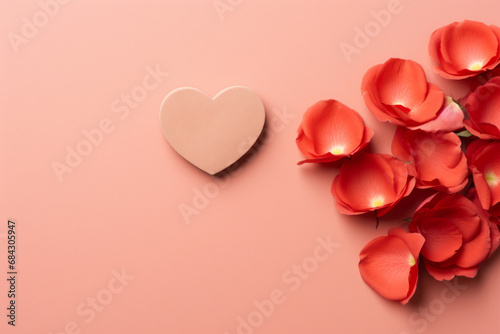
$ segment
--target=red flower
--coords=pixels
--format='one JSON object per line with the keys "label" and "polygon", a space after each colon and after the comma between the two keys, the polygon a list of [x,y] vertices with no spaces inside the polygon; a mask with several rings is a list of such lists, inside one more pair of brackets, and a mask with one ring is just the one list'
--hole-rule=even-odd
{"label": "red flower", "polygon": [[468,160],[470,169],[472,173],[479,200],[483,208],[490,211],[494,216],[500,216],[500,142],[492,141],[476,140],[468,146],[466,153]]}
{"label": "red flower", "polygon": [[500,235],[497,225],[490,221],[485,211],[461,194],[448,195],[443,193],[438,193],[425,200],[416,211],[409,226],[409,231],[421,233],[425,239],[420,255],[424,258],[426,267],[429,273],[437,280],[449,280],[456,276],[476,277],[478,265],[488,258],[498,246]]}
{"label": "red flower", "polygon": [[466,20],[462,22],[456,22],[440,28],[433,32],[429,44],[429,54],[439,65],[434,69],[443,77],[449,79],[461,79],[474,76],[485,71],[495,68],[500,62],[500,28],[492,25],[488,26],[483,23]]}
{"label": "red flower", "polygon": [[366,104],[369,109],[379,121],[387,121],[393,124],[408,127],[418,127],[437,118],[444,101],[444,94],[436,85],[428,83],[423,68],[415,61],[391,58],[383,64],[377,65],[368,70],[363,78],[361,90]]}
{"label": "red flower", "polygon": [[477,88],[474,92],[467,96],[464,102],[464,105],[468,112],[470,119],[465,120],[464,123],[465,127],[474,135],[483,139],[500,139],[500,77],[493,77],[484,85]]}
{"label": "red flower", "polygon": [[351,215],[356,215],[365,213],[376,210],[379,217],[386,213],[391,209],[404,197],[410,194],[415,184],[415,179],[409,175],[405,163],[387,154],[375,154],[360,152],[347,161],[342,164],[339,174],[335,178],[332,184],[331,192],[336,200],[336,206],[340,213]]}
{"label": "red flower", "polygon": [[359,270],[362,278],[370,287],[383,297],[392,300],[400,301],[402,304],[406,304],[413,295],[415,291],[418,279],[418,259],[420,251],[424,242],[424,238],[419,233],[409,233],[401,228],[394,228],[388,231],[388,236],[384,236],[376,238],[367,244],[362,250],[360,254]]}
{"label": "red flower", "polygon": [[416,187],[421,189],[432,188],[450,193],[454,193],[463,189],[468,182],[468,171],[467,160],[461,148],[461,140],[455,133],[429,133],[419,130],[414,131],[399,127],[396,131],[392,144],[392,154],[404,161],[411,162],[407,167],[411,175],[416,177]]}
{"label": "red flower", "polygon": [[296,142],[299,149],[307,159],[297,163],[300,164],[314,162],[330,162],[339,160],[352,155],[365,147],[373,136],[373,132],[370,128],[366,127],[362,118],[356,111],[335,100],[324,100],[316,103],[307,109],[298,130],[298,135]]}

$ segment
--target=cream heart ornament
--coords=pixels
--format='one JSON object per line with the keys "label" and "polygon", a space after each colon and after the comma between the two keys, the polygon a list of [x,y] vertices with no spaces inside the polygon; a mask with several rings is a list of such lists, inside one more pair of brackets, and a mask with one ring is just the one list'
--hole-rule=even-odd
{"label": "cream heart ornament", "polygon": [[169,93],[163,100],[160,110],[160,122],[163,135],[175,151],[192,164],[211,175],[217,174],[231,165],[245,155],[259,137],[263,129],[265,121],[265,108],[259,96],[249,88],[240,86],[232,86],[221,91],[213,98],[194,88],[178,88]]}

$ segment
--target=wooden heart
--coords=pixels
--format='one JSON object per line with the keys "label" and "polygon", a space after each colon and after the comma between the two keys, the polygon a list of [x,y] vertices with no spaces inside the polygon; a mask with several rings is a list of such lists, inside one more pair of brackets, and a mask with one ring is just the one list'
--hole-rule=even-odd
{"label": "wooden heart", "polygon": [[202,170],[213,175],[223,170],[231,165],[244,155],[252,146],[262,132],[265,121],[265,109],[259,96],[249,88],[238,86],[234,86],[221,90],[213,99],[195,88],[179,88],[169,93],[163,101],[160,110],[160,118],[161,128],[164,136],[171,146],[185,159]]}

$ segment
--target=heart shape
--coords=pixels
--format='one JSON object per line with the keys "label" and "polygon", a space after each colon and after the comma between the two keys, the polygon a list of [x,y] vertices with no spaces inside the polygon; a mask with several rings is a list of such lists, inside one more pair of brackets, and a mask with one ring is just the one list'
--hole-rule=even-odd
{"label": "heart shape", "polygon": [[262,132],[265,121],[265,109],[259,96],[249,88],[238,86],[233,86],[222,90],[213,98],[194,88],[178,88],[169,93],[163,101],[160,110],[160,121],[163,134],[167,141],[179,154],[193,165],[206,172],[213,175],[227,168],[243,156],[252,146]]}

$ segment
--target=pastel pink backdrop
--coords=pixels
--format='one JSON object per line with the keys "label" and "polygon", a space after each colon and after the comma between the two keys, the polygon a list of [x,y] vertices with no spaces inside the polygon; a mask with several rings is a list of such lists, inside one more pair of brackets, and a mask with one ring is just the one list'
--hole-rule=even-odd
{"label": "pastel pink backdrop", "polygon": [[[371,148],[387,153],[395,127],[377,122],[365,107],[360,92],[360,80],[367,69],[392,57],[410,58],[424,65],[429,79],[457,97],[464,91],[434,75],[426,46],[432,30],[455,21],[470,19],[500,25],[498,2],[478,0],[473,2],[400,0],[397,14],[392,14],[388,23],[372,31],[372,38],[347,61],[339,46],[343,43],[353,45],[357,27],[362,30],[376,22],[372,12],[387,9],[391,1],[276,1],[220,0],[231,9],[219,15],[212,0],[188,1],[73,1],[51,8],[56,13],[15,51],[8,36],[21,35],[25,16],[30,22],[48,0],[2,1],[0,5],[1,67],[0,88],[0,223],[0,237],[5,237],[7,218],[16,220],[18,235],[17,327],[7,326],[6,239],[1,241],[0,327],[2,333],[44,334],[51,333],[144,333],[211,334],[238,333],[239,316],[255,325],[239,333],[275,333],[499,333],[500,259],[497,255],[484,264],[477,279],[457,281],[463,288],[454,296],[447,286],[422,273],[416,298],[406,306],[384,300],[362,282],[357,267],[359,250],[371,239],[385,233],[418,204],[409,200],[400,204],[407,209],[383,218],[377,231],[373,217],[345,217],[336,212],[330,192],[331,181],[339,170],[320,166],[295,166],[301,157],[293,141],[304,109],[320,99],[335,98],[360,112],[376,133]],[[169,147],[159,129],[158,110],[163,97],[174,88],[190,85],[213,95],[229,85],[245,85],[260,94],[267,108],[269,135],[253,158],[227,177],[222,188],[213,183],[215,179],[191,166]],[[82,131],[97,128],[103,119],[109,119],[114,127],[71,172],[63,174],[61,183],[51,165],[55,162],[65,163],[66,147],[74,148],[85,139]],[[166,73],[129,114],[113,112],[112,103],[142,84],[143,78],[155,67]],[[267,300],[275,289],[284,295],[260,321],[254,301]],[[320,261],[311,260],[320,238],[329,238],[339,246]],[[96,296],[107,302],[93,318],[82,316],[80,307]],[[186,222],[178,207],[193,206],[197,191],[211,195]],[[109,292],[114,271],[125,271],[130,277],[119,293]],[[311,272],[299,279],[289,270],[305,262]]]}

